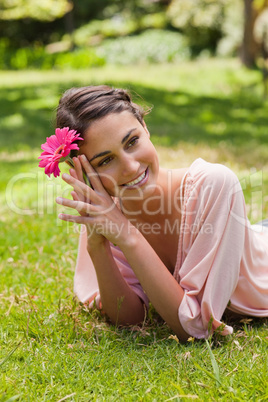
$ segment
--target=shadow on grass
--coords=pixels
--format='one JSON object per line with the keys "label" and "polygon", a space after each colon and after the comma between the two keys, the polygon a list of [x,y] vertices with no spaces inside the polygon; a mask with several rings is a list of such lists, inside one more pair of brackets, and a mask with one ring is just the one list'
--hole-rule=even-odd
{"label": "shadow on grass", "polygon": [[[206,144],[214,148],[220,143],[232,147],[234,153],[239,152],[244,145],[255,147],[262,146],[268,143],[268,118],[267,107],[260,98],[255,97],[247,90],[229,96],[215,97],[195,96],[189,93],[177,91],[165,91],[147,87],[143,85],[133,85],[123,82],[118,83],[112,82],[111,85],[126,87],[131,89],[140,95],[149,106],[153,104],[153,110],[146,120],[151,133],[153,142],[158,145],[174,147],[181,141],[196,144]],[[54,125],[55,109],[61,93],[73,84],[69,82],[64,89],[62,85],[48,84],[36,87],[27,85],[25,87],[10,89],[1,89],[0,98],[0,116],[1,126],[0,149],[11,152],[26,149],[38,148],[54,131]]]}

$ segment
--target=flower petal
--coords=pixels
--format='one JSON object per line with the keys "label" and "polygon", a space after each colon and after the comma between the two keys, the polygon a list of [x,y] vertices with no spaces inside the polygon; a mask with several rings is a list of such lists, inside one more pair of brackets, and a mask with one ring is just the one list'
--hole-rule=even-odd
{"label": "flower petal", "polygon": [[78,150],[79,148],[75,141],[84,140],[76,130],[70,130],[69,127],[64,127],[62,128],[56,128],[55,135],[50,135],[52,136],[46,138],[46,142],[41,145],[42,152],[38,159],[40,158],[39,167],[45,168],[45,174],[49,175],[49,177],[52,172],[56,178],[60,173],[59,165],[60,162],[64,161],[69,154],[72,149]]}

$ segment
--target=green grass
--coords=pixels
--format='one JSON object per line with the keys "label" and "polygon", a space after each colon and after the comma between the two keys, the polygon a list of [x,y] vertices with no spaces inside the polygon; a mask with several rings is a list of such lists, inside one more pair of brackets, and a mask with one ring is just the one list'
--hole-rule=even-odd
{"label": "green grass", "polygon": [[253,222],[268,216],[268,103],[262,99],[261,75],[256,71],[248,71],[240,67],[238,62],[210,60],[197,63],[143,67],[107,67],[85,71],[47,72],[0,72],[0,156],[0,203],[1,207],[0,224],[0,317],[0,401],[130,401],[190,401],[267,401],[267,319],[254,319],[234,323],[234,334],[225,338],[215,336],[207,343],[191,339],[184,345],[180,344],[152,309],[143,326],[125,329],[110,326],[98,312],[89,312],[73,298],[72,285],[77,246],[78,227],[59,221],[56,216],[61,208],[54,203],[55,196],[70,191],[57,179],[49,180],[37,166],[40,145],[53,131],[53,115],[60,93],[71,86],[104,83],[127,87],[140,94],[146,103],[155,106],[147,119],[153,142],[157,145],[162,164],[168,167],[188,166],[199,155],[209,161],[225,163],[237,173],[244,189],[249,216]]}

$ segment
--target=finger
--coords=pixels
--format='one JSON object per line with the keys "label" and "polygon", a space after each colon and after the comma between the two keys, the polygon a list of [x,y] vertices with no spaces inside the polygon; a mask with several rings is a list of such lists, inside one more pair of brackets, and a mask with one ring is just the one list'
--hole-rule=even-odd
{"label": "finger", "polygon": [[60,205],[64,205],[63,206],[75,209],[77,209],[76,207],[80,201],[79,199],[77,200],[72,200],[60,197],[57,197],[56,199],[56,203]]}
{"label": "finger", "polygon": [[74,190],[73,192],[72,190],[71,195],[74,201],[85,201],[84,196],[82,200],[82,196],[79,197],[75,191]]}
{"label": "finger", "polygon": [[85,155],[79,155],[79,158],[82,165],[91,183],[94,190],[99,191],[103,191],[104,189],[104,188],[100,179],[98,175],[94,169],[88,161]]}
{"label": "finger", "polygon": [[100,213],[96,210],[96,207],[92,206],[92,205],[79,200],[72,200],[60,197],[57,197],[56,200],[57,203],[66,207],[75,209],[76,210],[82,215],[96,215]]}
{"label": "finger", "polygon": [[65,173],[63,174],[62,175],[62,179],[67,183],[72,186],[78,195],[79,196],[85,197],[86,201],[90,202],[95,200],[95,203],[97,200],[96,195],[94,191],[87,185],[69,175]]}
{"label": "finger", "polygon": [[[86,202],[84,201],[86,201],[85,197],[80,194],[78,194],[74,191],[71,191],[71,193],[73,200],[79,201],[78,200]],[[73,177],[78,180],[76,172],[73,170],[72,174],[74,172],[75,175],[69,174]],[[71,174],[71,170],[70,168],[70,172]]]}
{"label": "finger", "polygon": [[74,165],[76,172],[78,180],[79,180],[84,183],[83,173],[82,166],[80,162],[79,158],[75,157],[73,159]]}
{"label": "finger", "polygon": [[91,218],[87,216],[88,217],[82,216],[77,216],[65,214],[62,213],[58,215],[58,218],[64,221],[66,221],[81,224],[87,224],[87,226],[90,222]]}
{"label": "finger", "polygon": [[75,169],[71,168],[70,170],[69,168],[69,172],[70,176],[74,177],[74,178],[78,179],[77,173],[76,173]]}
{"label": "finger", "polygon": [[74,201],[78,201],[79,199],[79,198],[76,192],[75,191],[71,191],[71,195]]}
{"label": "finger", "polygon": [[[69,171],[70,175],[71,176],[76,179],[79,180],[78,176],[75,170],[76,169],[71,168]],[[75,192],[71,192],[71,194],[73,198],[74,199],[78,200],[80,199],[81,201],[85,201],[85,197],[83,197],[80,193],[80,197],[79,199],[78,194],[76,194],[76,198],[74,198],[72,193],[76,193]]]}
{"label": "finger", "polygon": [[[85,199],[81,200],[75,191],[71,191],[71,195],[74,201],[81,201],[85,201],[83,200]],[[88,215],[84,213],[79,211],[80,214],[84,216]]]}

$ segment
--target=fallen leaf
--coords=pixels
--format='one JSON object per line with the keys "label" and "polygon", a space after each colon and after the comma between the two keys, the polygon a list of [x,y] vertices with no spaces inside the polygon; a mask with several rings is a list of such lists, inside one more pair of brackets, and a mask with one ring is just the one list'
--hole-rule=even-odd
{"label": "fallen leaf", "polygon": [[172,339],[176,341],[178,344],[179,342],[179,340],[177,336],[175,335],[171,335],[167,338],[170,339]]}

